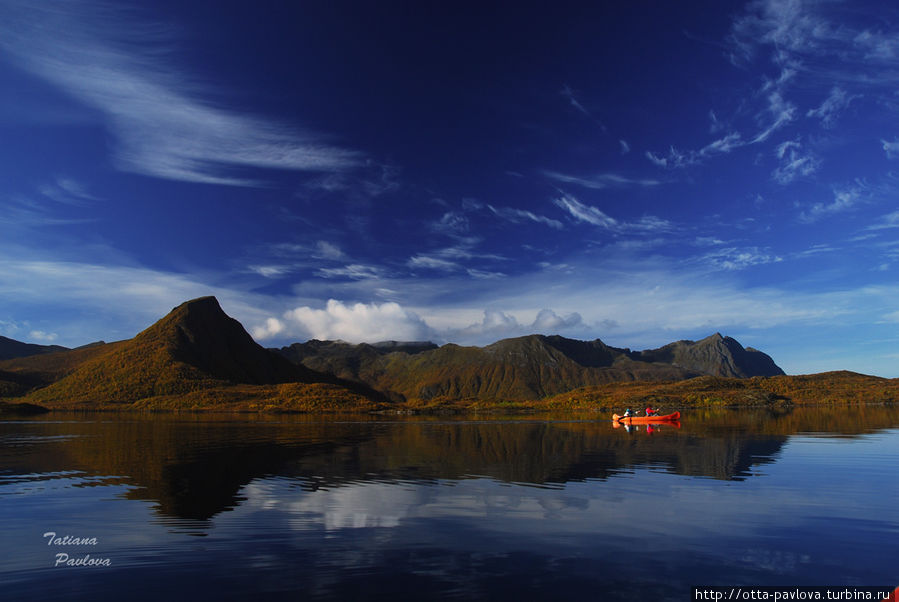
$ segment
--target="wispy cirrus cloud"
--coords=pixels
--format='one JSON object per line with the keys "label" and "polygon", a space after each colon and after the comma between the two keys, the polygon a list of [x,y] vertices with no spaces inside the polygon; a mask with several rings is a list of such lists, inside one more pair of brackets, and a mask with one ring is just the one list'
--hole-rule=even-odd
{"label": "wispy cirrus cloud", "polygon": [[585,222],[609,230],[613,230],[619,228],[619,222],[596,207],[585,205],[576,198],[570,195],[565,194],[554,200],[555,204],[564,210],[577,221]]}
{"label": "wispy cirrus cloud", "polygon": [[757,0],[748,4],[745,11],[734,20],[729,38],[732,45],[731,61],[735,64],[740,65],[753,60],[761,47],[774,47],[785,56],[789,53],[794,54],[816,54],[823,51],[830,43],[843,37],[843,33],[833,27],[827,19],[812,10],[810,4],[795,0],[786,2],[772,0]]}
{"label": "wispy cirrus cloud", "polygon": [[818,202],[811,205],[808,209],[803,211],[799,217],[800,221],[806,223],[813,223],[823,218],[837,213],[841,213],[852,209],[865,200],[864,187],[860,184],[843,188],[835,188],[833,191],[833,200],[829,202]]}
{"label": "wispy cirrus cloud", "polygon": [[664,168],[669,166],[669,162],[673,163],[673,159],[676,157],[673,145],[670,150],[669,156],[667,156],[650,151],[645,151],[644,156],[654,164]]}
{"label": "wispy cirrus cloud", "polygon": [[654,216],[645,216],[636,221],[620,221],[608,215],[597,207],[586,205],[571,194],[564,194],[554,200],[554,203],[569,214],[574,220],[587,223],[609,231],[621,233],[631,231],[656,232],[673,230],[674,226],[671,222]]}
{"label": "wispy cirrus cloud", "polygon": [[585,177],[571,175],[549,170],[543,170],[543,175],[553,180],[558,182],[575,184],[590,189],[602,189],[614,187],[623,188],[634,186],[643,187],[650,187],[659,185],[661,182],[655,179],[637,179],[628,177],[613,173],[603,173]]}
{"label": "wispy cirrus cloud", "polygon": [[699,157],[710,157],[719,154],[726,154],[744,145],[740,132],[731,132],[723,137],[715,140],[703,147],[699,152]]}
{"label": "wispy cirrus cloud", "polygon": [[604,123],[594,116],[578,99],[575,95],[574,91],[566,84],[563,87],[560,93],[564,97],[569,101],[570,106],[574,107],[579,112],[593,121],[605,132],[607,129]]}
{"label": "wispy cirrus cloud", "polygon": [[889,33],[881,31],[872,31],[867,29],[855,35],[852,41],[864,54],[864,58],[892,61],[899,57],[899,36],[894,33]]}
{"label": "wispy cirrus cloud", "polygon": [[312,273],[323,278],[340,278],[361,279],[379,276],[368,266],[355,262],[336,244],[323,240],[319,240],[312,244],[304,243],[289,243],[285,242],[262,245],[249,250],[250,259],[246,260],[246,267],[243,272],[256,274],[265,278],[276,280],[302,273]]}
{"label": "wispy cirrus cloud", "polygon": [[[710,131],[718,134],[748,116],[754,121],[740,124],[739,129],[697,150],[670,145],[668,151],[646,151],[644,156],[655,165],[666,168],[684,168],[700,164],[716,154],[725,154],[742,147],[778,141],[776,136],[794,125],[801,116],[818,120],[823,128],[830,129],[852,104],[872,91],[872,97],[891,97],[899,78],[891,59],[899,46],[899,34],[878,29],[883,24],[876,11],[854,10],[838,3],[768,0],[756,0],[746,4],[744,10],[734,18],[726,43],[732,63],[742,69],[765,60],[777,70],[769,76],[764,76],[754,91],[724,120],[716,110],[709,111]],[[809,152],[797,153],[797,146],[787,146],[788,152],[779,158],[782,163],[772,175],[781,184],[818,170],[821,162]],[[818,103],[808,107],[808,90],[819,90],[826,84],[830,90]],[[884,139],[884,149],[891,157],[898,147]]]}
{"label": "wispy cirrus cloud", "polygon": [[90,205],[100,200],[96,196],[89,192],[85,186],[75,179],[67,177],[57,177],[51,181],[43,184],[38,189],[41,195],[54,201],[61,204],[77,206],[81,207]]}
{"label": "wispy cirrus cloud", "polygon": [[737,131],[733,131],[707,144],[698,150],[681,150],[672,145],[666,153],[661,153],[646,151],[645,156],[651,163],[664,168],[685,168],[700,164],[706,160],[716,156],[728,154],[739,148],[764,142],[770,138],[774,133],[794,121],[797,109],[793,104],[785,100],[779,90],[774,90],[767,94],[767,106],[759,114],[757,119],[762,129],[749,140],[744,139],[741,133]]}
{"label": "wispy cirrus cloud", "polygon": [[378,164],[367,160],[365,168],[351,171],[340,169],[331,171],[306,183],[305,190],[316,193],[324,193],[357,200],[371,199],[395,192],[403,186],[400,180],[401,168],[391,164]]}
{"label": "wispy cirrus cloud", "polygon": [[247,269],[251,272],[267,278],[274,279],[284,277],[292,273],[295,269],[295,267],[290,265],[284,265],[269,264],[265,265],[250,265]]}
{"label": "wispy cirrus cloud", "polygon": [[459,241],[458,249],[471,249],[479,240],[475,237],[471,236],[471,232],[479,220],[477,215],[488,213],[505,221],[517,224],[531,222],[545,225],[558,230],[564,227],[561,221],[527,210],[513,207],[496,206],[490,203],[483,203],[470,198],[463,201],[461,210],[453,210],[444,212],[439,219],[429,223],[428,227],[431,231]]}
{"label": "wispy cirrus cloud", "polygon": [[787,184],[799,178],[809,176],[815,173],[820,165],[819,159],[809,152],[803,152],[802,143],[798,140],[786,141],[777,146],[776,151],[780,164],[772,173],[772,177],[780,184]]}
{"label": "wispy cirrus cloud", "polygon": [[482,241],[475,237],[459,238],[457,244],[453,246],[415,254],[406,263],[407,267],[416,270],[434,271],[448,273],[458,272],[467,274],[471,277],[481,279],[499,277],[505,275],[500,272],[491,271],[484,268],[486,262],[500,262],[507,261],[506,257],[492,253],[487,253],[476,250],[477,245]]}
{"label": "wispy cirrus cloud", "polygon": [[741,270],[752,266],[782,262],[783,258],[768,251],[757,247],[741,248],[730,247],[717,249],[702,256],[700,260],[719,269],[730,271]]}
{"label": "wispy cirrus cloud", "polygon": [[877,223],[873,224],[866,229],[870,230],[882,230],[886,229],[899,228],[899,210],[882,216],[878,219]]}
{"label": "wispy cirrus cloud", "polygon": [[563,225],[560,221],[525,210],[506,207],[498,207],[488,204],[486,207],[495,215],[508,221],[515,223],[520,223],[528,221],[544,224],[555,229],[562,229]]}
{"label": "wispy cirrus cloud", "polygon": [[8,196],[3,200],[3,209],[0,213],[0,226],[4,226],[12,231],[25,232],[30,232],[37,228],[48,226],[64,226],[87,223],[98,221],[95,217],[84,214],[81,202],[77,199],[68,198],[64,191],[47,185],[41,187],[41,192],[33,196],[29,195],[19,194]]}
{"label": "wispy cirrus cloud", "polygon": [[455,237],[466,236],[470,229],[470,222],[468,218],[464,213],[457,211],[447,211],[437,220],[430,223],[429,226],[430,230],[436,233],[451,237]]}
{"label": "wispy cirrus cloud", "polygon": [[885,31],[883,15],[862,8],[858,9],[851,3],[833,3],[769,0],[757,0],[746,5],[746,10],[734,20],[729,38],[732,63],[741,66],[755,60],[759,54],[766,53],[775,64],[789,67],[791,71],[826,83],[840,82],[875,87],[887,84],[893,85],[899,80],[894,63],[899,47],[899,35],[894,31]]}
{"label": "wispy cirrus cloud", "polygon": [[420,268],[432,270],[446,271],[450,272],[462,269],[462,266],[457,262],[453,261],[433,255],[425,254],[419,254],[410,258],[406,265],[412,268]]}
{"label": "wispy cirrus cloud", "polygon": [[725,123],[724,125],[715,111],[710,109],[708,114],[710,123],[709,128],[709,132],[713,134],[719,133],[725,129]]}
{"label": "wispy cirrus cloud", "polygon": [[807,110],[806,116],[820,119],[822,123],[825,127],[833,127],[842,112],[846,110],[854,100],[861,98],[861,95],[851,95],[841,88],[836,86],[831,89],[829,96],[816,108]]}
{"label": "wispy cirrus cloud", "polygon": [[794,120],[797,110],[795,106],[784,98],[780,91],[776,90],[769,93],[767,99],[768,105],[767,109],[759,119],[764,122],[767,116],[767,125],[751,141],[752,144],[766,141],[772,134]]}
{"label": "wispy cirrus cloud", "polygon": [[684,168],[698,164],[708,158],[718,155],[730,153],[735,149],[745,145],[740,132],[733,132],[715,140],[698,150],[691,150],[683,151],[671,145],[667,153],[662,154],[649,151],[645,151],[645,157],[657,166],[665,168]]}
{"label": "wispy cirrus cloud", "polygon": [[379,266],[356,263],[338,267],[324,268],[320,268],[314,273],[318,276],[324,278],[344,278],[354,280],[359,280],[380,279],[385,277],[386,273],[385,269]]}
{"label": "wispy cirrus cloud", "polygon": [[269,119],[246,115],[203,98],[211,93],[192,82],[189,75],[180,73],[164,58],[171,36],[161,27],[138,26],[126,11],[90,2],[58,2],[32,3],[11,1],[0,10],[0,44],[8,59],[19,67],[47,81],[99,112],[116,140],[114,161],[121,170],[171,180],[246,186],[257,183],[239,171],[254,168],[300,171],[341,171],[360,165],[363,158],[360,153],[328,144],[321,135]]}

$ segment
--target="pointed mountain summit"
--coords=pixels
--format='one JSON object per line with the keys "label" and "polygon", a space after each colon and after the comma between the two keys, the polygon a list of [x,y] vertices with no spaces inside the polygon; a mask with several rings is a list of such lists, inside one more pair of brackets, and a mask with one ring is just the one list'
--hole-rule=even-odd
{"label": "pointed mountain summit", "polygon": [[164,349],[174,361],[189,365],[206,375],[234,383],[255,384],[270,384],[302,380],[312,377],[314,373],[309,370],[296,371],[296,367],[257,344],[238,321],[227,315],[213,295],[185,302],[172,310],[168,315],[136,336],[133,341],[136,347]]}
{"label": "pointed mountain summit", "polygon": [[751,347],[745,348],[735,339],[716,333],[699,341],[682,340],[664,346],[658,349],[640,352],[634,355],[645,361],[669,363],[676,366],[714,376],[745,378],[755,376],[776,376],[784,374],[783,370],[775,364],[770,356]]}
{"label": "pointed mountain summit", "polygon": [[[130,340],[110,345],[111,349],[88,359],[67,376],[49,386],[34,392],[31,396],[40,403],[69,406],[92,403],[107,405],[124,405],[151,398],[182,395],[237,385],[262,386],[290,383],[320,383],[334,386],[353,396],[368,396],[369,390],[353,383],[354,394],[349,392],[337,378],[294,364],[257,344],[238,321],[225,314],[215,297],[204,297],[186,302],[173,309],[169,314]],[[251,387],[248,396],[259,392]]]}

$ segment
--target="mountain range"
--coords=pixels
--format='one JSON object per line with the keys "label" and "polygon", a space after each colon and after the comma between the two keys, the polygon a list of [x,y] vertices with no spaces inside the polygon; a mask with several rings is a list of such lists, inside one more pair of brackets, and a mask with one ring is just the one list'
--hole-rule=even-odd
{"label": "mountain range", "polygon": [[[528,402],[601,387],[625,387],[643,383],[671,383],[681,392],[698,387],[726,387],[744,396],[747,385],[758,388],[763,381],[788,389],[778,378],[788,378],[769,356],[718,333],[698,341],[677,341],[657,349],[637,351],[609,346],[599,340],[583,341],[556,336],[533,335],[501,340],[484,347],[397,341],[356,345],[338,341],[312,340],[277,349],[266,349],[256,343],[239,322],[228,316],[213,296],[187,301],[132,339],[111,343],[100,342],[76,349],[31,345],[8,339],[1,340],[3,353],[19,356],[0,361],[0,397],[54,408],[295,410],[310,411],[344,409],[363,410],[420,407],[467,401],[490,403]],[[753,397],[766,400],[771,393]]]}

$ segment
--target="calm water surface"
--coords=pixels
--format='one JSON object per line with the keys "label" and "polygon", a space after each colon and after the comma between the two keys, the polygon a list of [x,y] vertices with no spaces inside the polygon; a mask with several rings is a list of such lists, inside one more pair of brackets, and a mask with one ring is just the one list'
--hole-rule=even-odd
{"label": "calm water surface", "polygon": [[[3,526],[0,595],[3,599],[240,599],[258,596],[310,600],[449,599],[529,600],[566,598],[688,600],[693,585],[899,585],[899,407],[803,408],[783,415],[760,412],[685,412],[680,427],[617,429],[597,415],[485,420],[291,417],[58,415],[0,422],[0,520]],[[70,562],[98,562],[101,566],[66,566]],[[80,545],[59,541],[66,536],[83,540]]]}

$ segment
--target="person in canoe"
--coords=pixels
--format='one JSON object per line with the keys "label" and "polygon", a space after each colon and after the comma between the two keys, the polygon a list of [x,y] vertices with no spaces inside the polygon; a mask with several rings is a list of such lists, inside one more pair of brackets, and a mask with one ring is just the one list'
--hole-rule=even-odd
{"label": "person in canoe", "polygon": [[648,416],[655,416],[659,415],[659,411],[658,409],[654,409],[650,406],[647,406],[645,410],[645,415]]}
{"label": "person in canoe", "polygon": [[627,418],[632,416],[633,414],[630,408],[627,408],[621,418]]}

